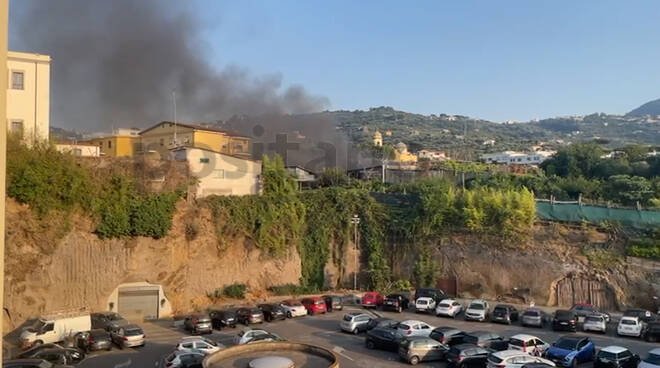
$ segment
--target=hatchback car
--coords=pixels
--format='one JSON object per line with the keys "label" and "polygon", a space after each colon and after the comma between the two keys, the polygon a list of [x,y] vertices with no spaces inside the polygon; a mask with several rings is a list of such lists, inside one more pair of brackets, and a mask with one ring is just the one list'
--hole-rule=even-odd
{"label": "hatchback car", "polygon": [[367,325],[371,318],[371,316],[365,313],[356,312],[352,312],[344,315],[340,323],[341,330],[349,333],[358,334],[359,332],[363,332],[367,330]]}
{"label": "hatchback car", "polygon": [[437,327],[431,331],[429,337],[430,337],[442,343],[450,346],[462,343],[464,337],[466,333],[465,332],[453,327]]}
{"label": "hatchback car", "polygon": [[118,345],[120,349],[128,347],[137,347],[144,346],[146,342],[145,337],[146,337],[142,329],[137,325],[133,324],[129,324],[115,331],[111,332],[111,337],[113,342]]}
{"label": "hatchback car", "polygon": [[434,311],[436,306],[436,303],[434,299],[429,297],[421,297],[415,300],[415,311],[418,312],[425,312],[429,313]]}
{"label": "hatchback car", "polygon": [[522,314],[521,319],[521,325],[524,326],[543,327],[545,323],[544,318],[544,312],[537,308],[530,308],[525,310]]}
{"label": "hatchback car", "polygon": [[114,330],[129,324],[129,322],[117,313],[113,312],[99,312],[97,313],[92,313],[90,314],[92,329],[103,329],[107,331]]}
{"label": "hatchback car", "polygon": [[325,300],[326,308],[327,312],[332,312],[338,310],[343,310],[342,299],[340,296],[334,295],[325,295],[321,297]]}
{"label": "hatchback car", "polygon": [[556,310],[552,320],[552,329],[556,331],[560,330],[571,331],[575,332],[577,329],[577,319],[575,315],[572,311],[566,310]]}
{"label": "hatchback car", "polygon": [[638,368],[660,368],[660,348],[655,348],[651,350],[650,350],[647,354],[642,360],[639,365]]}
{"label": "hatchback car", "polygon": [[555,366],[555,363],[547,359],[525,353],[519,350],[506,350],[504,351],[494,352],[490,354],[489,353],[487,367],[490,368],[521,368],[524,364],[538,363],[545,364],[549,366]]}
{"label": "hatchback car", "polygon": [[383,295],[377,292],[365,292],[362,297],[361,300],[361,305],[366,308],[377,308],[377,307],[382,305],[384,300]]}
{"label": "hatchback car", "polygon": [[400,333],[406,337],[415,336],[419,336],[428,337],[434,328],[434,327],[424,322],[416,320],[407,320],[402,322],[397,325],[397,329]]}
{"label": "hatchback car", "polygon": [[446,294],[443,290],[432,288],[419,288],[415,290],[414,300],[416,300],[421,297],[429,297],[435,300],[437,302],[436,303],[442,300],[447,298]]}
{"label": "hatchback car", "polygon": [[54,365],[54,364],[42,359],[14,359],[10,360],[2,361],[2,367],[5,368],[73,368],[73,365]]}
{"label": "hatchback car", "polygon": [[467,307],[463,318],[467,321],[487,321],[490,313],[488,301],[477,299],[479,300],[473,300]]}
{"label": "hatchback car", "polygon": [[251,340],[258,335],[270,334],[269,332],[261,329],[257,329],[245,328],[236,335],[233,340],[236,345],[240,345],[248,343]]}
{"label": "hatchback car", "polygon": [[184,329],[191,332],[193,334],[208,334],[212,333],[212,325],[211,318],[206,314],[197,314],[195,315],[187,316],[184,320]]}
{"label": "hatchback car", "polygon": [[366,326],[366,330],[368,331],[375,328],[396,329],[397,326],[399,322],[388,318],[384,318],[380,317],[381,318],[371,318],[367,324]]}
{"label": "hatchback car", "polygon": [[597,332],[606,333],[607,327],[607,322],[604,316],[599,314],[590,315],[586,316],[584,320],[582,329],[586,332],[587,331],[592,331]]}
{"label": "hatchback car", "polygon": [[608,346],[599,350],[594,360],[593,368],[637,368],[640,361],[639,356],[634,354],[626,348],[618,346]]}
{"label": "hatchback car", "polygon": [[545,357],[554,362],[559,366],[576,368],[578,364],[593,360],[595,353],[595,345],[588,337],[572,336],[563,336],[551,345],[546,351]]}
{"label": "hatchback car", "polygon": [[252,344],[262,342],[274,342],[285,341],[285,339],[284,339],[278,335],[273,333],[270,333],[266,334],[260,334],[253,337],[249,339],[246,343],[247,344]]}
{"label": "hatchback car", "polygon": [[236,310],[236,316],[238,323],[241,323],[247,326],[247,325],[259,323],[263,323],[264,319],[264,315],[260,309],[255,307],[243,307]]}
{"label": "hatchback car", "polygon": [[326,306],[325,302],[323,298],[317,297],[309,297],[308,298],[304,298],[300,301],[306,309],[309,315],[324,314],[326,313]]}
{"label": "hatchback car", "polygon": [[261,304],[257,306],[262,312],[264,316],[265,322],[270,322],[278,320],[286,320],[286,315],[284,309],[280,305],[274,304]]}
{"label": "hatchback car", "polygon": [[570,310],[575,314],[577,318],[579,323],[583,322],[587,316],[596,314],[601,315],[605,318],[606,322],[609,323],[611,318],[609,314],[600,310],[596,307],[590,304],[584,303],[574,305]]}
{"label": "hatchback car", "polygon": [[623,316],[628,317],[637,317],[641,320],[648,323],[654,320],[656,316],[650,311],[645,309],[628,309],[624,312]]}
{"label": "hatchback car", "polygon": [[94,329],[90,331],[88,341],[88,350],[91,351],[105,350],[110,351],[112,348],[112,340],[109,332],[103,329]]}
{"label": "hatchback car", "polygon": [[643,322],[637,317],[622,317],[619,322],[617,329],[617,335],[621,336],[625,336],[640,337],[645,327]]}
{"label": "hatchback car", "polygon": [[500,323],[510,324],[517,321],[519,317],[519,312],[514,306],[506,304],[499,304],[494,307],[490,317],[490,321]]}
{"label": "hatchback car", "polygon": [[449,367],[464,368],[481,368],[486,367],[489,351],[473,344],[458,344],[450,348],[446,355],[446,359]]}
{"label": "hatchback car", "polygon": [[449,348],[445,345],[428,337],[415,336],[405,338],[400,342],[398,352],[401,359],[413,365],[415,365],[423,361],[443,360]]}
{"label": "hatchback car", "polygon": [[405,295],[396,293],[394,294],[390,294],[384,299],[382,307],[383,310],[391,310],[400,313],[404,310],[408,309],[409,305],[409,299]]}
{"label": "hatchback car", "polygon": [[531,355],[538,356],[542,356],[545,352],[550,346],[549,344],[537,337],[532,335],[522,334],[518,334],[513,336],[509,339],[509,349],[514,350],[518,350]]}
{"label": "hatchback car", "polygon": [[463,307],[461,303],[453,299],[444,299],[437,305],[435,310],[436,316],[443,316],[455,318],[459,314],[463,311]]}
{"label": "hatchback car", "polygon": [[365,344],[367,348],[372,349],[379,349],[393,351],[398,351],[399,344],[403,337],[399,332],[393,329],[387,328],[375,328],[368,331],[365,340]]}
{"label": "hatchback car", "polygon": [[85,353],[81,350],[77,348],[70,348],[54,347],[52,348],[42,349],[34,351],[33,353],[23,357],[26,358],[39,359],[47,361],[54,364],[69,365],[75,365],[82,361],[85,357]]}
{"label": "hatchback car", "polygon": [[225,348],[225,346],[209,339],[201,337],[185,337],[176,345],[175,350],[188,351],[197,351],[202,353],[206,355],[213,353]]}
{"label": "hatchback car", "polygon": [[179,350],[175,350],[170,354],[165,357],[161,362],[160,368],[183,368],[188,366],[192,363],[198,362],[204,359],[205,355],[203,353],[196,351]]}
{"label": "hatchback car", "polygon": [[496,342],[501,342],[505,340],[502,337],[496,333],[488,331],[475,331],[473,332],[466,333],[462,340],[464,344],[465,343],[473,344],[485,348],[491,348],[491,345]]}
{"label": "hatchback car", "polygon": [[212,328],[220,330],[224,327],[230,327],[235,328],[237,323],[236,314],[234,309],[230,309],[226,310],[221,310],[211,311],[209,314],[212,324]]}
{"label": "hatchback car", "polygon": [[287,318],[299,317],[307,315],[307,311],[305,307],[299,301],[294,299],[289,299],[291,300],[286,300],[281,303],[280,304],[285,311]]}
{"label": "hatchback car", "polygon": [[660,341],[660,321],[655,321],[657,322],[650,322],[646,324],[642,337],[645,340],[649,342],[655,342]]}

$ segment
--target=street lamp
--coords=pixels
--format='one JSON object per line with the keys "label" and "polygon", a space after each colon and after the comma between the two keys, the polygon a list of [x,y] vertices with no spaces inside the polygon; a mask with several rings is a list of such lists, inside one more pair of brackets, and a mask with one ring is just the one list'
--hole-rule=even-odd
{"label": "street lamp", "polygon": [[355,214],[351,217],[350,221],[354,226],[354,245],[355,249],[354,256],[355,263],[354,280],[354,290],[357,290],[357,274],[359,269],[358,256],[358,242],[359,244],[358,235],[358,226],[360,222],[360,217],[356,214]]}

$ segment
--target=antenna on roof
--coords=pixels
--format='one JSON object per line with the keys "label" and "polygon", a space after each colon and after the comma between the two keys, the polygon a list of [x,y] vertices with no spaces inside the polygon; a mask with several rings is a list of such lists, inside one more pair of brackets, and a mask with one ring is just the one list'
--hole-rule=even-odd
{"label": "antenna on roof", "polygon": [[176,100],[176,91],[177,90],[173,89],[172,94],[173,98],[174,118],[174,146],[175,148],[178,146],[177,143],[177,119]]}

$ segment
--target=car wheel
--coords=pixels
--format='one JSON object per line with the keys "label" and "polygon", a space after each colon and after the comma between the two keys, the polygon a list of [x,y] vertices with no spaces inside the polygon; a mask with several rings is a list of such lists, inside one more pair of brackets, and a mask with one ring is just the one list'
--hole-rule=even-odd
{"label": "car wheel", "polygon": [[571,367],[573,368],[577,368],[578,365],[577,358],[574,358],[571,364]]}
{"label": "car wheel", "polygon": [[397,309],[398,314],[399,313],[402,313],[402,308],[400,305]]}
{"label": "car wheel", "polygon": [[287,317],[288,318],[292,318],[292,314],[289,310],[289,313],[288,311],[286,315]]}
{"label": "car wheel", "polygon": [[37,340],[32,344],[33,348],[34,346],[38,346],[43,344],[43,341],[41,340]]}
{"label": "car wheel", "polygon": [[368,340],[367,339],[366,346],[369,349],[374,349],[375,347],[374,343],[372,342],[374,341]]}
{"label": "car wheel", "polygon": [[353,329],[352,332],[354,335],[358,335],[359,331],[359,330],[357,327]]}
{"label": "car wheel", "polygon": [[111,345],[107,347],[106,350],[107,351],[111,351],[112,349],[112,345]]}
{"label": "car wheel", "polygon": [[409,363],[412,365],[415,365],[419,363],[420,361],[419,357],[415,356],[414,356],[409,359]]}

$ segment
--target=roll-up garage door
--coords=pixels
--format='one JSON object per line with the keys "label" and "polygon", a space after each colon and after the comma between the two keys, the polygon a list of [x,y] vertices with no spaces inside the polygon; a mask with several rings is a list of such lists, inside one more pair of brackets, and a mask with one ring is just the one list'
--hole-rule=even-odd
{"label": "roll-up garage door", "polygon": [[145,318],[158,318],[158,289],[148,290],[125,290],[119,289],[118,306],[118,312],[125,318],[134,322],[141,321]]}

